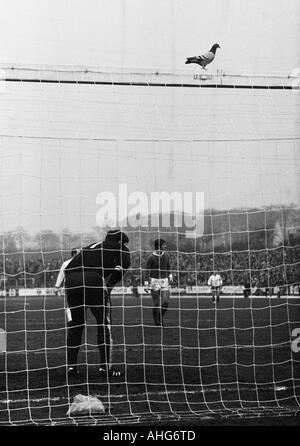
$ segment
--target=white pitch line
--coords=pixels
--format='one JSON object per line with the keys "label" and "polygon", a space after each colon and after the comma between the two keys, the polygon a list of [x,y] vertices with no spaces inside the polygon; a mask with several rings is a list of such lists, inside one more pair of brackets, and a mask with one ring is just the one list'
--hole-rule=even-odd
{"label": "white pitch line", "polygon": [[[220,392],[220,388],[216,389],[199,390],[187,391],[181,391],[155,392],[143,392],[135,394],[132,394],[132,396],[137,397],[148,397],[147,402],[151,396],[151,398],[157,396],[174,395],[187,394],[191,395],[213,393]],[[33,403],[42,402],[49,401],[53,402],[69,400],[72,398],[64,397],[52,397],[48,398],[44,397],[42,398],[21,399],[7,400],[0,400],[0,404],[10,404],[30,402]],[[121,399],[125,398],[128,399],[128,395],[126,392],[125,394],[113,395],[109,395],[108,401],[107,399],[108,395],[106,394],[98,395],[100,394],[93,394],[95,397],[105,399],[109,402],[113,399]],[[234,386],[236,387],[229,387],[222,389],[222,392],[231,391],[236,391],[238,387],[239,391],[248,391],[252,389],[245,387]],[[259,390],[272,390],[277,392],[282,391],[288,390],[288,387],[283,386],[273,387],[269,386]],[[130,403],[141,402],[132,400]],[[195,402],[191,402],[192,405]]]}
{"label": "white pitch line", "polygon": [[[113,349],[115,351],[119,351],[123,352],[125,349],[127,352],[132,351],[142,352],[145,350],[149,351],[153,350],[156,352],[159,345],[164,350],[177,350],[181,348],[188,350],[207,350],[215,348],[230,349],[237,349],[270,348],[287,348],[290,341],[287,341],[286,344],[278,345],[275,346],[271,345],[251,345],[221,346],[202,347],[200,348],[197,346],[163,345],[162,344],[151,347],[150,345],[141,345],[141,347],[119,347],[114,346]],[[44,355],[51,353],[51,355],[65,355],[65,351],[61,350],[67,348],[64,346],[62,347],[57,347],[57,350],[52,349],[48,349],[46,353],[44,349],[40,349],[44,351],[12,351],[0,352],[0,354],[19,355],[28,355],[32,354],[37,355]],[[82,349],[81,352],[84,353],[91,353],[98,352],[98,348],[92,348],[87,350]]]}

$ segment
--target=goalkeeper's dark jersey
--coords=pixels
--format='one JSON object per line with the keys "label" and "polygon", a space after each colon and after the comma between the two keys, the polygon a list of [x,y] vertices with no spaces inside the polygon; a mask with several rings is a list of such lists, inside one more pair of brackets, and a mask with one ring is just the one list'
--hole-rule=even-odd
{"label": "goalkeeper's dark jersey", "polygon": [[170,260],[169,255],[165,252],[164,251],[162,255],[152,254],[149,257],[146,264],[146,275],[151,277],[152,278],[156,278],[158,279],[163,278],[167,278],[170,272]]}
{"label": "goalkeeper's dark jersey", "polygon": [[130,267],[130,256],[128,248],[125,246],[113,241],[106,241],[96,244],[92,244],[82,249],[71,261],[67,266],[65,271],[66,277],[73,272],[79,272],[83,273],[86,271],[93,271],[99,273],[105,280],[109,287],[113,287],[117,282],[121,280],[124,271]]}

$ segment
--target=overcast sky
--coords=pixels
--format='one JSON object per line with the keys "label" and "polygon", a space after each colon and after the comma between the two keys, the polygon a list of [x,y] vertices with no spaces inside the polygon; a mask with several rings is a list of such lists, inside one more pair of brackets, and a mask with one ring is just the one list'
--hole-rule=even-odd
{"label": "overcast sky", "polygon": [[185,57],[200,54],[208,50],[213,43],[218,42],[221,47],[213,68],[246,73],[289,73],[295,68],[300,66],[300,2],[296,0],[150,0],[48,0],[0,0],[0,62],[46,64],[111,66],[183,69]]}
{"label": "overcast sky", "polygon": [[[32,85],[24,84],[6,84],[5,90],[0,92],[0,120],[1,230],[10,230],[20,225],[31,231],[68,228],[72,230],[88,231],[96,222],[98,193],[105,191],[117,193],[119,184],[127,183],[129,192],[142,191],[149,195],[153,190],[205,192],[205,206],[223,209],[241,207],[299,203],[299,94],[294,91],[208,90],[186,89],[85,86]],[[97,66],[101,69],[126,68],[176,72],[181,70],[192,75],[200,72],[199,67],[184,65],[185,57],[204,53],[215,41],[222,46],[207,72],[215,73],[218,69],[237,74],[252,74],[287,75],[300,66],[300,2],[296,0],[212,0],[203,2],[198,0],[134,0],[120,1],[88,0],[84,2],[75,0],[0,0],[0,64]]]}

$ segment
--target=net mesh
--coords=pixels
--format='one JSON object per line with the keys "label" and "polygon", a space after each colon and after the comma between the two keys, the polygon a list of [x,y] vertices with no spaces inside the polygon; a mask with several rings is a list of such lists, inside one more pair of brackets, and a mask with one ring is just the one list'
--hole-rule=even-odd
{"label": "net mesh", "polygon": [[[75,68],[3,67],[0,113],[1,242],[0,355],[0,424],[40,424],[145,422],[151,420],[170,420],[293,414],[299,411],[299,263],[300,244],[299,225],[299,94],[292,88],[291,79],[229,75],[189,75],[185,73],[105,72]],[[120,380],[101,381],[97,374],[98,358],[95,321],[89,313],[79,358],[80,378],[72,382],[66,374],[66,321],[64,288],[56,296],[54,288],[62,262],[70,257],[70,250],[102,239],[108,229],[118,224],[130,238],[131,268],[112,293],[113,362],[124,372]],[[153,242],[158,236],[167,240],[173,280],[165,327],[153,327],[152,299],[144,287],[146,262],[153,249]],[[75,420],[65,415],[74,396],[79,393],[97,396],[106,406],[107,414]],[[194,199],[198,192],[204,197],[202,232],[191,237],[183,207],[188,193]],[[223,286],[219,304],[212,304],[208,278],[216,270],[222,276]],[[103,197],[114,197],[108,213],[103,211]],[[175,192],[181,201],[169,199]],[[162,193],[160,203],[157,208],[157,193]]]}

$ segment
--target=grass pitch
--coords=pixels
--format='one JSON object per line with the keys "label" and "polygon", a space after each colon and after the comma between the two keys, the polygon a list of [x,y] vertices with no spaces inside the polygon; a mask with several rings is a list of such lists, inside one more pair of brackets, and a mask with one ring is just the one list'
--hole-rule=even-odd
{"label": "grass pitch", "polygon": [[[79,356],[80,377],[69,380],[66,375],[66,322],[64,310],[63,297],[36,297],[0,299],[0,325],[7,333],[7,352],[0,354],[0,425],[51,424],[59,425],[72,424],[97,424],[104,425],[134,423],[146,424],[150,423],[163,424],[178,423],[215,424],[234,423],[238,420],[260,420],[280,416],[280,421],[290,416],[299,421],[300,379],[300,353],[293,352],[291,346],[293,328],[300,327],[300,298],[245,298],[222,297],[216,307],[209,297],[173,296],[166,318],[166,327],[152,326],[152,298],[112,297],[113,362],[123,373],[121,379],[104,380],[97,375],[98,357],[95,321],[89,310],[87,314],[87,326]],[[107,408],[105,415],[69,418],[66,413],[75,394],[96,395]]]}

